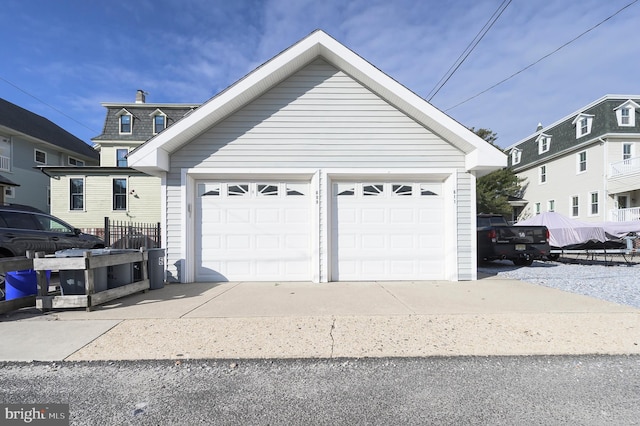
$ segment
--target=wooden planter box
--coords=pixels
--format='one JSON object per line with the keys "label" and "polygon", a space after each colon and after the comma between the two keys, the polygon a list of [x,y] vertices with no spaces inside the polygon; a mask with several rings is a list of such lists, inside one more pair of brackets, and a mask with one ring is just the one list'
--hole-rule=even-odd
{"label": "wooden planter box", "polygon": [[[33,269],[33,262],[31,258],[27,257],[12,257],[10,258],[0,258],[0,274],[5,274],[8,272]],[[31,307],[35,306],[36,296],[34,295],[8,300],[0,301],[0,314],[2,314],[26,307]],[[6,287],[6,281],[5,283],[5,289]]]}
{"label": "wooden planter box", "polygon": [[[39,252],[33,260],[33,268],[36,272],[38,281],[38,295],[35,301],[36,308],[44,311],[52,309],[85,307],[89,311],[95,306],[134,293],[148,290],[150,285],[147,273],[147,264],[148,256],[147,252],[141,249],[140,251],[116,254],[92,255],[91,251],[86,251],[82,257],[63,257],[43,256]],[[95,271],[99,268],[106,268],[110,266],[129,264],[141,263],[141,280],[135,281],[113,288],[95,292]],[[84,281],[85,289],[84,294],[74,295],[49,295],[46,274],[46,270],[73,271],[84,270]]]}

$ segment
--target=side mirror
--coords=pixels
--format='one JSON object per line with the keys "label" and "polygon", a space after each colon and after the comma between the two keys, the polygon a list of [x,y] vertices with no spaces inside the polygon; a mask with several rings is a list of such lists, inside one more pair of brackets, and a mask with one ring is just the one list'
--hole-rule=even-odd
{"label": "side mirror", "polygon": [[75,235],[79,235],[83,233],[82,232],[80,229],[76,228],[74,228],[73,231]]}

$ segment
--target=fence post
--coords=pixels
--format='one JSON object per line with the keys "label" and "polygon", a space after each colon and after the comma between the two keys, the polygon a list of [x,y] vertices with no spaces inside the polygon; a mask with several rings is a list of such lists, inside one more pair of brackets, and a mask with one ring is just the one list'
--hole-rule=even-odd
{"label": "fence post", "polygon": [[109,217],[104,217],[104,238],[106,248],[111,246],[110,235],[110,228]]}
{"label": "fence post", "polygon": [[161,224],[159,221],[157,224],[156,230],[156,234],[157,248],[158,248],[162,247],[161,236]]}

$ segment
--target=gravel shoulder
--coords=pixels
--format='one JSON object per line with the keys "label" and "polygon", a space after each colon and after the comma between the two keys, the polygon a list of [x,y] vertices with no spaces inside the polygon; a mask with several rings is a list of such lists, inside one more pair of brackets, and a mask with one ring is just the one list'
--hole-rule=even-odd
{"label": "gravel shoulder", "polygon": [[604,257],[587,257],[583,256],[562,257],[557,261],[535,261],[530,267],[515,266],[509,261],[499,261],[483,263],[478,266],[478,273],[520,280],[565,291],[597,298],[619,304],[640,308],[640,258]]}

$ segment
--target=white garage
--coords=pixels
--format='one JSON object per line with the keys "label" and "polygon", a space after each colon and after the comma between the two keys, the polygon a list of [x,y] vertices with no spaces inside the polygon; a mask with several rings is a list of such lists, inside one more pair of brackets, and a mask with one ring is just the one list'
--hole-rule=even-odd
{"label": "white garage", "polygon": [[320,282],[358,280],[472,280],[477,277],[475,231],[475,178],[506,166],[506,155],[384,73],[322,31],[315,31],[220,93],[127,155],[130,167],[161,178],[163,238],[166,245],[167,280],[176,282],[255,281],[305,281]]}

